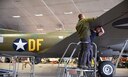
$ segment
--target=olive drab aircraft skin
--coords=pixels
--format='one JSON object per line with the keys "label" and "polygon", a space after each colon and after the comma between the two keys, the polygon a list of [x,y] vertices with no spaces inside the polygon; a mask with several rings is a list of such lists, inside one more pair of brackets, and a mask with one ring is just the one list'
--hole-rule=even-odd
{"label": "olive drab aircraft skin", "polygon": [[[17,54],[22,55],[20,54],[26,53],[26,55],[30,55],[31,51],[33,55],[37,54],[35,52],[39,53],[38,56],[45,57],[61,57],[63,54],[68,45],[73,42],[77,43],[79,40],[77,35],[75,31],[64,31],[66,30],[52,32],[45,34],[35,34],[25,33],[9,30],[1,29],[0,32],[0,54],[4,53],[9,54],[13,54],[13,51],[17,56]],[[99,52],[109,48],[110,49],[121,51],[122,47],[123,46],[125,41],[128,40],[128,21],[127,23],[128,15],[128,1],[126,0],[124,0],[119,4],[99,17],[94,20],[94,21],[90,23],[91,27],[96,27],[94,26],[100,25],[104,28],[105,32],[106,33],[102,36],[95,39],[95,43],[97,44]],[[71,47],[66,55],[69,56],[71,53],[73,48]],[[125,51],[128,51],[128,46],[126,46]],[[79,56],[76,54],[74,54],[74,56]],[[22,52],[24,53],[19,53]]]}
{"label": "olive drab aircraft skin", "polygon": [[48,49],[63,39],[68,36],[72,34],[72,32],[66,31],[55,31],[57,32],[53,32],[45,34],[38,34],[26,33],[22,34],[24,33],[18,33],[8,34],[10,33],[6,34],[0,34],[0,40],[1,38],[0,45],[0,50],[3,52],[7,52],[5,51],[9,52],[13,52],[11,53],[16,52],[32,52],[41,53],[46,52],[47,48]]}
{"label": "olive drab aircraft skin", "polygon": [[[34,61],[39,60],[38,64],[41,61],[40,58],[45,57],[62,57],[63,54],[69,44],[73,42],[78,43],[79,41],[78,37],[75,31],[61,31],[53,32],[45,34],[32,34],[20,33],[12,31],[4,30],[0,30],[1,34],[0,35],[0,56],[1,54],[18,55],[22,55],[31,56],[29,55],[36,56]],[[124,44],[127,39],[128,41],[128,22],[126,21],[128,18],[128,0],[124,0],[119,4],[99,17],[97,19],[90,23],[91,27],[96,27],[94,26],[100,25],[104,28],[105,32],[106,33],[102,36],[97,38],[95,41],[98,47],[98,51],[102,52],[102,54],[104,54],[103,52],[112,53],[116,50],[117,51],[121,51]],[[114,71],[114,64],[110,61],[104,61],[98,64],[101,66],[99,66],[98,71],[101,76],[102,77],[113,77]],[[74,47],[70,47],[72,48],[69,48],[68,52],[65,56],[65,57],[69,57],[71,54]],[[75,53],[74,53],[73,57],[79,56],[78,55],[78,53],[79,49],[75,51],[77,52]],[[124,50],[127,51],[128,51],[128,45],[127,45]],[[112,56],[115,55],[114,53]],[[119,52],[118,55],[120,54]],[[109,53],[108,55],[110,55]],[[106,51],[103,51],[104,50]],[[109,70],[111,71],[108,71]]]}

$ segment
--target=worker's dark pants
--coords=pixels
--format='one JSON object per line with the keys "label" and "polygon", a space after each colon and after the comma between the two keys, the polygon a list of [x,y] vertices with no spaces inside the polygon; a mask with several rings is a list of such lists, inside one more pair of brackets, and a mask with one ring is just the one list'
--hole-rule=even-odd
{"label": "worker's dark pants", "polygon": [[93,53],[92,46],[90,40],[90,38],[86,40],[84,39],[79,40],[81,41],[80,47],[81,45],[81,49],[78,56],[78,66],[86,66],[84,65],[88,66],[91,65],[91,61],[93,57]]}

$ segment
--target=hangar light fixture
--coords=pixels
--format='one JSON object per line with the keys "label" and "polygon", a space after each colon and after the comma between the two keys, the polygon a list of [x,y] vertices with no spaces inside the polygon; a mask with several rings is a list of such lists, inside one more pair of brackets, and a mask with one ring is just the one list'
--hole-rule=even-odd
{"label": "hangar light fixture", "polygon": [[39,28],[35,30],[42,31],[45,29]]}
{"label": "hangar light fixture", "polygon": [[58,36],[59,39],[63,39],[65,37],[63,36]]}
{"label": "hangar light fixture", "polygon": [[20,18],[22,16],[11,16],[14,18]]}
{"label": "hangar light fixture", "polygon": [[73,12],[64,12],[65,15],[73,14]]}
{"label": "hangar light fixture", "polygon": [[56,28],[57,31],[61,31],[63,29],[61,28]]}
{"label": "hangar light fixture", "polygon": [[46,32],[42,32],[39,34],[46,34]]}
{"label": "hangar light fixture", "polygon": [[38,17],[43,16],[43,14],[36,14],[34,15]]}

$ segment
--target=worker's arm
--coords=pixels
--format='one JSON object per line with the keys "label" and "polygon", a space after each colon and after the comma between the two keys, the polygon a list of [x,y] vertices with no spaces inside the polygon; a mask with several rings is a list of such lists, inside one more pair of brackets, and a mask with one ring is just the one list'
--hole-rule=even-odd
{"label": "worker's arm", "polygon": [[86,19],[88,22],[91,22],[95,20],[97,18],[90,18]]}
{"label": "worker's arm", "polygon": [[98,32],[98,36],[102,36],[105,32],[103,28],[104,27],[99,28],[101,29],[99,33]]}

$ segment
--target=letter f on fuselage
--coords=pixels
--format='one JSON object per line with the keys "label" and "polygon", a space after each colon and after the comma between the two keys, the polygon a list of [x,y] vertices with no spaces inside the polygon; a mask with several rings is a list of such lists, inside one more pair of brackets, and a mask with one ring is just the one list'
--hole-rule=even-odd
{"label": "letter f on fuselage", "polygon": [[43,42],[43,39],[39,39],[35,40],[33,39],[29,39],[28,42],[28,51],[40,51],[40,46],[42,45],[41,42]]}

